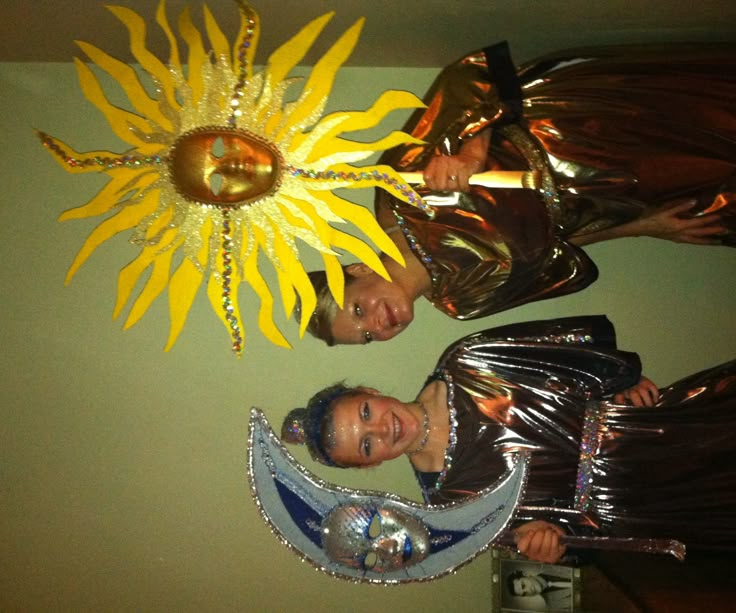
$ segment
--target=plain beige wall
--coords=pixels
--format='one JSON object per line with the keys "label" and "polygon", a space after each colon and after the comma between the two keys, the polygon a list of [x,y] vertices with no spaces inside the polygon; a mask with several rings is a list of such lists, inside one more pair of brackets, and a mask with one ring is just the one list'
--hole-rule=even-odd
{"label": "plain beige wall", "polygon": [[[295,343],[294,351],[278,349],[259,337],[251,297],[244,289],[242,302],[248,304],[246,354],[239,361],[229,352],[227,335],[201,294],[179,341],[169,354],[162,353],[169,325],[165,297],[160,298],[137,326],[125,332],[111,319],[118,270],[138,253],[123,235],[99,248],[66,289],[63,285],[67,267],[97,220],[55,223],[60,212],[88,201],[105,182],[102,177],[67,175],[36,141],[32,126],[50,132],[81,151],[104,148],[123,151],[99,113],[81,95],[70,64],[7,64],[0,66],[0,88],[3,135],[1,217],[2,353],[0,427],[0,609],[11,611],[218,611],[407,610],[446,611],[457,607],[459,594],[467,611],[490,609],[489,555],[484,554],[454,576],[428,584],[388,588],[353,585],[318,574],[277,541],[261,519],[250,496],[245,471],[248,409],[261,406],[276,426],[288,409],[301,404],[314,389],[342,378],[375,386],[402,398],[411,398],[448,342],[475,330],[516,321],[584,313],[607,313],[619,329],[620,346],[640,351],[650,376],[663,385],[683,375],[733,357],[736,332],[735,251],[722,248],[697,248],[641,239],[594,246],[588,250],[600,267],[600,280],[586,291],[563,299],[526,306],[492,318],[469,323],[453,322],[426,305],[419,305],[416,324],[394,341],[362,348],[326,348],[311,339],[297,340],[292,324],[284,327]],[[341,72],[330,108],[363,108],[385,87],[403,87],[422,93],[435,71],[355,68]],[[325,478],[344,485],[379,488],[419,498],[407,462],[358,473],[316,467],[299,452],[295,455]],[[308,267],[318,264],[313,254],[304,252]],[[405,115],[391,118],[397,126]]]}

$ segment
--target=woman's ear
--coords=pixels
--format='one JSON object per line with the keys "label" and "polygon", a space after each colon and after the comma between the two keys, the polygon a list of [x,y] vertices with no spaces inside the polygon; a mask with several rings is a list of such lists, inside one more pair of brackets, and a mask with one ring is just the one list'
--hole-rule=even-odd
{"label": "woman's ear", "polygon": [[363,262],[351,264],[345,267],[345,271],[354,277],[367,276],[375,274],[373,270]]}
{"label": "woman's ear", "polygon": [[381,393],[378,389],[362,386],[358,386],[358,388],[361,392],[372,395],[381,395]]}

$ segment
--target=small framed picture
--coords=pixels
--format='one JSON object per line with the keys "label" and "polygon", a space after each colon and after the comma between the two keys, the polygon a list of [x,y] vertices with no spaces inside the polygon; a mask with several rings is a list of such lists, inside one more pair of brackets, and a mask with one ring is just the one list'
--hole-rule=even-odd
{"label": "small framed picture", "polygon": [[545,612],[571,612],[580,611],[581,589],[580,569],[565,566],[544,564],[527,560],[520,556],[502,551],[492,550],[492,573],[494,606],[492,610],[504,613],[538,611]]}

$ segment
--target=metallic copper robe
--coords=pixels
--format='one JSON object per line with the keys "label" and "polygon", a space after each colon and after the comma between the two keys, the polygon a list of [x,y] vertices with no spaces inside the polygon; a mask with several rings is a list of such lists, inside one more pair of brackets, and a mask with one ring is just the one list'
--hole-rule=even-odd
{"label": "metallic copper robe", "polygon": [[[607,47],[566,51],[543,57],[506,74],[490,63],[488,50],[473,53],[444,69],[425,97],[428,108],[414,113],[404,128],[427,144],[402,146],[386,153],[382,161],[400,170],[422,170],[432,156],[458,153],[463,141],[488,128],[492,133],[486,169],[541,169],[550,181],[543,192],[475,187],[467,194],[446,195],[434,221],[382,192],[377,195],[377,215],[384,228],[397,222],[433,279],[433,304],[458,320],[476,318],[528,302],[578,291],[596,279],[596,267],[581,250],[567,242],[571,236],[581,236],[625,223],[673,200],[686,197],[698,200],[692,214],[720,211],[730,230],[722,243],[736,246],[736,53],[731,45],[688,45]],[[519,91],[519,100],[508,95],[510,77]]]}
{"label": "metallic copper robe", "polygon": [[[504,473],[511,453],[522,448],[532,450],[532,462],[524,504],[547,506],[535,517],[556,521],[561,514],[577,509],[579,518],[589,518],[603,533],[614,536],[675,538],[694,548],[736,549],[736,361],[688,377],[663,390],[656,408],[638,408],[611,404],[606,397],[639,381],[638,356],[615,349],[612,325],[603,317],[579,317],[501,327],[466,337],[446,350],[433,376],[446,382],[451,415],[451,435],[443,474],[422,475],[427,501],[434,503],[465,497],[494,482]],[[507,408],[489,412],[483,399],[508,398]],[[585,441],[583,434],[592,425],[593,438]]]}

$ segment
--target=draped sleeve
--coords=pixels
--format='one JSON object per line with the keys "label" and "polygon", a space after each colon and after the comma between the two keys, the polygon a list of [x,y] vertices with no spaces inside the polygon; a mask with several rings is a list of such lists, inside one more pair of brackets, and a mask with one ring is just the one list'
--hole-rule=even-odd
{"label": "draped sleeve", "polygon": [[614,326],[603,316],[567,318],[509,325],[469,335],[449,347],[441,357],[432,377],[446,383],[451,430],[443,470],[424,491],[426,500],[437,503],[472,495],[498,479],[507,471],[516,452],[522,450],[531,451],[530,473],[523,504],[571,509],[576,487],[582,433],[587,407],[606,396],[635,384],[641,375],[638,355],[616,349]]}
{"label": "draped sleeve", "polygon": [[414,170],[423,169],[431,157],[442,154],[455,154],[465,138],[469,138],[506,116],[507,112],[499,97],[498,88],[490,82],[486,53],[481,50],[470,54],[444,68],[433,83],[424,98],[426,108],[416,111],[404,126],[404,130],[425,142],[421,145],[406,145],[395,148],[385,154],[382,161],[400,170]]}
{"label": "draped sleeve", "polygon": [[[555,236],[553,217],[544,198],[534,190],[473,186],[466,192],[432,192],[422,185],[416,188],[428,204],[433,207],[434,216],[429,219],[424,211],[403,203],[385,190],[376,190],[376,216],[383,228],[399,226],[415,256],[428,271],[432,284],[430,303],[454,319],[475,319],[533,301],[556,297],[581,290],[597,278],[597,268],[583,250]],[[427,106],[413,114],[402,129],[423,142],[395,147],[384,154],[380,161],[400,171],[422,171],[434,156],[457,154],[464,142],[486,129],[493,129],[491,143],[497,137],[503,139],[502,129],[514,127],[521,118],[521,91],[518,78],[506,43],[500,43],[468,55],[445,68],[436,79],[424,99]],[[508,168],[496,154],[486,157],[484,170],[526,170],[532,167],[526,160],[515,160]]]}
{"label": "draped sleeve", "polygon": [[641,372],[641,365],[637,354],[617,350],[613,325],[605,316],[584,316],[514,324],[479,332],[465,337],[448,348],[438,362],[437,370],[448,370],[456,384],[475,396],[496,392],[499,385],[533,391],[547,390],[562,395],[572,395],[581,400],[599,398],[632,386],[638,382]]}

